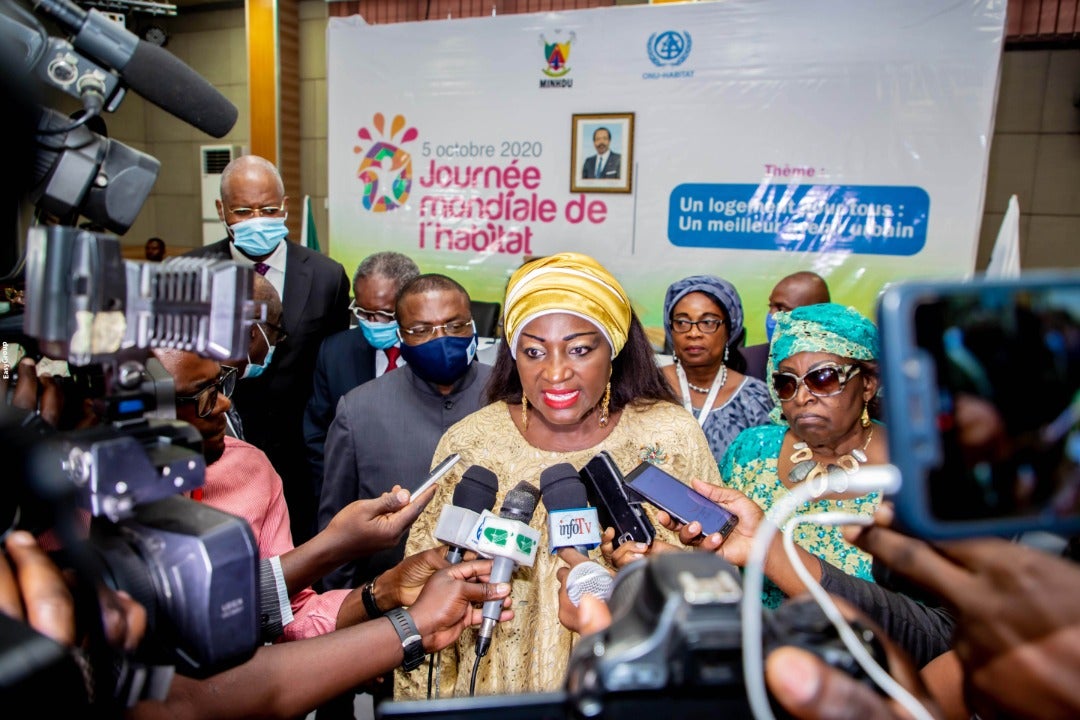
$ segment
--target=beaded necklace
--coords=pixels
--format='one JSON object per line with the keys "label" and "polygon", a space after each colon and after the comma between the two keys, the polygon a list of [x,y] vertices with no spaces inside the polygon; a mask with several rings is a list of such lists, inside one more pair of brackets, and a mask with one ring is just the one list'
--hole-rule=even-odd
{"label": "beaded necklace", "polygon": [[707,395],[697,418],[699,425],[703,427],[706,419],[713,407],[720,389],[726,384],[728,369],[726,364],[722,364],[720,370],[715,377],[711,387],[707,389],[692,385],[688,381],[686,374],[676,356],[674,362],[676,373],[680,383],[680,387],[684,408],[693,415],[693,410],[689,390],[692,389],[700,393]]}

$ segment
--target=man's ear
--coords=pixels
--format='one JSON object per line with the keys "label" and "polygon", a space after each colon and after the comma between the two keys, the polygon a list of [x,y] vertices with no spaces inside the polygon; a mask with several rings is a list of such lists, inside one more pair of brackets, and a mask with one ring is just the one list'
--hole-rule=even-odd
{"label": "man's ear", "polygon": [[224,212],[224,208],[222,203],[220,199],[215,199],[215,205],[218,216],[221,221],[225,224]]}

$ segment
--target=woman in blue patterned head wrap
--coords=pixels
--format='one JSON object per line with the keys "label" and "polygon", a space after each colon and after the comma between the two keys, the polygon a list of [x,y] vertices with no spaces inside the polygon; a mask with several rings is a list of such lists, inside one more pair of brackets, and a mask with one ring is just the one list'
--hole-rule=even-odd
{"label": "woman in blue patterned head wrap", "polygon": [[[724,483],[750,497],[766,512],[797,483],[806,483],[823,493],[828,474],[852,474],[864,463],[879,464],[887,462],[886,429],[871,419],[878,390],[878,330],[872,322],[854,309],[831,302],[797,308],[788,313],[777,313],[768,366],[769,390],[777,405],[772,414],[775,423],[745,430],[732,442],[720,465]],[[844,541],[839,528],[806,524],[796,529],[794,539],[806,551],[852,575],[872,581],[870,556]],[[805,512],[835,511],[871,515],[879,502],[876,495],[813,501]],[[784,597],[778,587],[767,582],[766,604],[774,608]]]}
{"label": "woman in blue patterned head wrap", "polygon": [[739,350],[745,334],[741,301],[734,285],[713,275],[695,275],[675,282],[667,290],[664,307],[664,323],[667,340],[673,349],[674,363],[663,368],[664,376],[684,407],[697,419],[705,434],[714,457],[719,461],[732,441],[746,428],[768,423],[773,402],[763,381],[743,375],[746,364]]}

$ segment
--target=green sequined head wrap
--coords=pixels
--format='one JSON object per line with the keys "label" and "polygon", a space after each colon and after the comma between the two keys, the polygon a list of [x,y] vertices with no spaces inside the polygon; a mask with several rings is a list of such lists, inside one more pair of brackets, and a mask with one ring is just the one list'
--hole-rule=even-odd
{"label": "green sequined head wrap", "polygon": [[780,402],[770,380],[778,365],[791,356],[803,352],[823,352],[850,359],[871,361],[877,359],[879,350],[879,335],[875,324],[853,308],[834,303],[824,303],[799,307],[789,312],[780,312],[775,315],[776,325],[771,344],[766,376],[770,393],[775,406],[770,415],[774,422],[782,424]]}

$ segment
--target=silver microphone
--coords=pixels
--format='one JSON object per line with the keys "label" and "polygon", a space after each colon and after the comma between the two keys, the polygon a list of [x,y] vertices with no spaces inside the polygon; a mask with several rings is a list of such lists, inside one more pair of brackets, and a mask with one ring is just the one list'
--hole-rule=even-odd
{"label": "silver microphone", "polygon": [[611,594],[615,579],[609,571],[597,563],[589,561],[580,563],[572,568],[566,579],[566,588],[568,596],[574,606],[578,606],[582,595],[586,593],[592,594],[602,600],[607,601]]}

